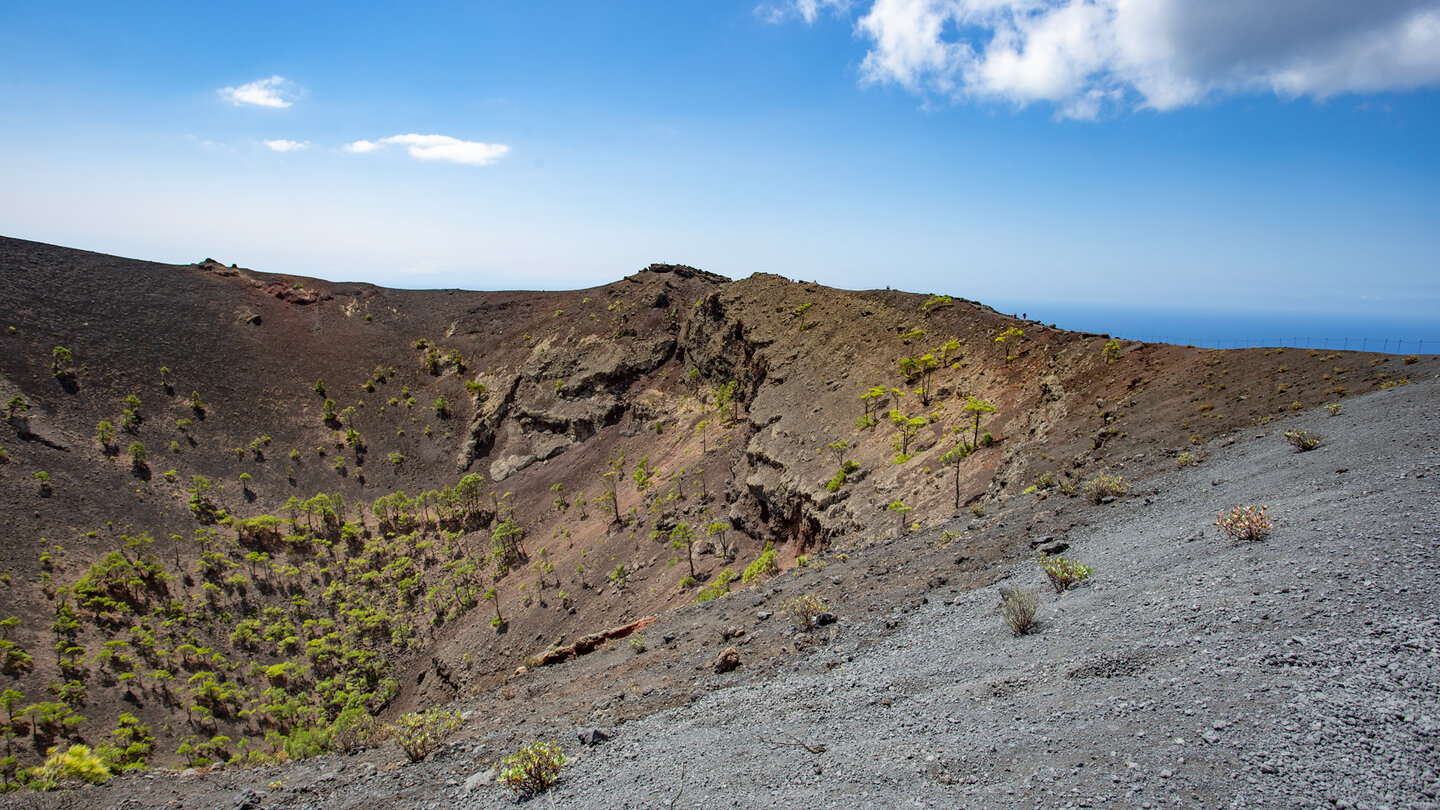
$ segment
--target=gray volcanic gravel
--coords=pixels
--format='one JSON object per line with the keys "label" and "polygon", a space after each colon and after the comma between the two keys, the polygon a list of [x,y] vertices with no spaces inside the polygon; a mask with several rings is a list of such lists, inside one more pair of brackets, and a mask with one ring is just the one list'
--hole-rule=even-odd
{"label": "gray volcanic gravel", "polygon": [[[994,612],[995,587],[921,604],[894,634],[860,653],[855,643],[876,627],[842,618],[834,640],[782,679],[716,691],[692,703],[613,730],[614,740],[584,752],[542,804],[595,807],[1440,807],[1440,616],[1440,385],[1426,380],[1347,401],[1333,418],[1323,411],[1241,432],[1203,463],[1146,481],[1156,494],[1117,499],[1095,526],[1069,534],[1069,556],[1095,567],[1092,583],[1043,601],[1039,633],[1014,638]],[[1263,543],[1235,544],[1210,523],[1233,504],[1267,504],[1277,527]],[[453,790],[456,807],[498,807],[514,803],[499,786]],[[1325,437],[1319,449],[1298,454],[1283,440],[1283,430],[1297,427]],[[1043,575],[1032,562],[1015,563],[1005,585],[1042,587]]]}
{"label": "gray volcanic gravel", "polygon": [[[1070,545],[1065,555],[1095,568],[1090,582],[1059,596],[1045,590],[1037,633],[1014,638],[996,612],[998,586],[1046,588],[1043,572],[1029,559],[1006,565],[994,586],[974,590],[932,588],[868,615],[841,615],[798,654],[781,657],[777,677],[746,676],[680,706],[628,723],[602,726],[611,739],[585,748],[575,735],[606,714],[527,724],[522,710],[510,731],[460,739],[415,765],[331,755],[285,766],[195,774],[130,776],[77,794],[80,807],[505,808],[519,804],[494,778],[486,753],[520,739],[557,738],[572,759],[555,788],[525,805],[592,808],[831,807],[1265,807],[1440,808],[1440,382],[1429,379],[1347,400],[1335,417],[1320,410],[1243,431],[1213,446],[1204,462],[1145,478],[1126,497],[1087,509],[1088,525],[1054,537]],[[1237,544],[1210,524],[1236,504],[1266,504],[1277,527],[1264,542]],[[782,616],[761,617],[800,591],[781,578],[761,592],[740,591],[726,598],[750,609],[752,634],[781,632]],[[1317,450],[1297,454],[1282,436],[1297,427],[1324,438]],[[850,564],[835,564],[851,587],[866,587],[860,550]],[[933,549],[938,529],[894,541]],[[700,643],[692,662],[710,661],[722,645]],[[22,806],[52,806],[34,795],[15,799]],[[964,538],[946,549],[947,559],[964,552]]]}

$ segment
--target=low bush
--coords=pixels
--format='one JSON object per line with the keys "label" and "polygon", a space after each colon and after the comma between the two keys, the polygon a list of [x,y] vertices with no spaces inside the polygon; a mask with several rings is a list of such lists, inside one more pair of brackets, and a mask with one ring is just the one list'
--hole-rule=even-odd
{"label": "low bush", "polygon": [[1092,574],[1092,569],[1085,565],[1057,556],[1047,556],[1040,557],[1039,563],[1049,580],[1056,593],[1061,593],[1087,579]]}
{"label": "low bush", "polygon": [[389,727],[389,731],[412,763],[421,761],[438,747],[448,737],[461,727],[463,722],[459,714],[432,708],[423,712],[417,712],[406,714]]}
{"label": "low bush", "polygon": [[761,555],[753,562],[746,567],[742,575],[742,583],[748,584],[761,578],[775,575],[779,573],[779,568],[776,559],[777,553],[772,544],[767,543]]}
{"label": "low bush", "polygon": [[547,791],[558,779],[561,771],[566,763],[566,759],[558,744],[539,741],[529,744],[498,762],[496,768],[498,780],[522,797],[531,797]]}
{"label": "low bush", "polygon": [[57,748],[50,748],[44,764],[28,770],[29,784],[33,789],[47,791],[59,789],[66,783],[75,781],[91,784],[100,784],[111,779],[111,771],[104,761],[86,745],[76,744],[62,752]]}
{"label": "low bush", "polygon": [[1091,503],[1100,504],[1105,497],[1118,496],[1124,494],[1128,487],[1121,476],[1114,475],[1107,473],[1101,473],[1084,483],[1084,490]]}
{"label": "low bush", "polygon": [[1319,446],[1320,442],[1320,438],[1310,435],[1307,431],[1300,429],[1297,429],[1284,432],[1285,439],[1299,452],[1305,452]]}
{"label": "low bush", "polygon": [[363,708],[353,707],[341,712],[332,725],[331,748],[336,751],[350,753],[376,747],[387,739],[389,731],[385,725]]}
{"label": "low bush", "polygon": [[827,611],[828,607],[817,597],[812,594],[803,594],[792,599],[785,603],[783,611],[800,631],[805,632],[810,630],[816,626],[816,618]]}
{"label": "low bush", "polygon": [[1031,632],[1035,627],[1035,619],[1039,604],[1039,593],[1032,589],[1024,589],[1014,590],[1002,589],[1001,596],[1000,612],[1007,626],[1015,636],[1019,636]]}
{"label": "low bush", "polygon": [[1218,527],[1226,534],[1236,541],[1261,541],[1273,530],[1273,523],[1266,514],[1268,507],[1260,505],[1246,507],[1237,505],[1227,514],[1217,514],[1217,519],[1213,525]]}
{"label": "low bush", "polygon": [[831,492],[838,491],[840,487],[844,486],[847,481],[849,474],[859,469],[859,465],[852,461],[846,460],[841,466],[840,470],[826,483],[826,489]]}
{"label": "low bush", "polygon": [[728,567],[721,570],[714,581],[700,589],[696,599],[696,603],[710,601],[729,592],[731,584],[735,578],[734,571]]}

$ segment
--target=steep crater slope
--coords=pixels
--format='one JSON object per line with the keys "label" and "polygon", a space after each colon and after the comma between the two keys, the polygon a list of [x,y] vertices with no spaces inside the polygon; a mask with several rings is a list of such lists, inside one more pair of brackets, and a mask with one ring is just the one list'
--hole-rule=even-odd
{"label": "steep crater slope", "polygon": [[[735,283],[689,267],[657,264],[610,286],[574,292],[403,291],[253,271],[212,261],[172,267],[8,239],[0,240],[0,399],[12,403],[0,445],[0,517],[8,528],[0,553],[0,618],[7,618],[5,684],[19,695],[6,722],[12,774],[66,740],[111,746],[153,736],[127,763],[179,764],[306,755],[345,713],[397,713],[499,688],[524,660],[692,602],[705,584],[717,591],[773,543],[777,568],[947,520],[960,508],[1002,514],[1023,498],[1035,532],[1069,519],[1044,502],[1104,471],[1135,478],[1202,454],[1211,437],[1433,370],[1435,360],[1289,350],[1222,352],[1120,342],[1016,320],[964,299],[885,291],[845,292],[762,274]],[[983,561],[1029,552],[1024,532],[994,532],[968,554]],[[989,434],[968,456],[955,447]]]}

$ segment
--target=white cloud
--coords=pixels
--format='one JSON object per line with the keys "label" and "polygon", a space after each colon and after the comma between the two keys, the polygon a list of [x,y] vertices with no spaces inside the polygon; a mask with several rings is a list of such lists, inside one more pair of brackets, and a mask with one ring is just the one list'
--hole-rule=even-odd
{"label": "white cloud", "polygon": [[843,14],[848,12],[854,0],[780,0],[780,2],[768,2],[756,7],[755,13],[767,22],[779,23],[797,15],[808,24],[813,24],[825,10]]}
{"label": "white cloud", "polygon": [[292,83],[280,76],[275,75],[270,77],[235,87],[226,87],[219,90],[221,97],[237,106],[244,104],[276,108],[289,108],[295,95]]}
{"label": "white cloud", "polygon": [[306,148],[310,145],[309,142],[300,142],[283,139],[275,139],[273,140],[262,140],[262,143],[271,150],[282,153],[301,150]]}
{"label": "white cloud", "polygon": [[462,140],[443,135],[402,134],[379,139],[375,141],[360,140],[343,146],[345,151],[356,154],[370,153],[391,145],[404,146],[412,157],[422,160],[443,161],[478,166],[490,165],[510,151],[510,146]]}
{"label": "white cloud", "polygon": [[[870,44],[860,71],[864,83],[895,83],[918,93],[962,100],[995,101],[1023,106],[1038,102],[1053,103],[1063,116],[1088,118],[1121,104],[1166,111],[1225,94],[1267,92],[1290,98],[1405,90],[1440,84],[1440,0],[1314,0],[1283,2],[1244,0],[874,0],[856,25],[856,33]],[[792,11],[810,22],[833,0],[790,0]]]}

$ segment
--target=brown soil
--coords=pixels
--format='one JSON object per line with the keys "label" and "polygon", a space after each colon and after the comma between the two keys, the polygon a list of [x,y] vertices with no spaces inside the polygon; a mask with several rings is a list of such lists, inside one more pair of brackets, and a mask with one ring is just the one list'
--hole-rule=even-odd
{"label": "brown soil", "polygon": [[[327,580],[303,553],[273,554],[297,566],[296,574],[253,572],[247,589],[204,588],[188,491],[195,474],[221,485],[217,504],[236,518],[287,514],[287,500],[337,492],[352,506],[393,492],[438,490],[473,472],[484,476],[486,500],[524,527],[526,560],[494,583],[499,601],[429,610],[420,591],[409,595],[415,630],[399,645],[368,637],[399,690],[373,707],[383,718],[461,698],[478,711],[465,733],[496,741],[525,738],[524,722],[612,722],[651,713],[738,678],[772,677],[796,645],[778,634],[751,641],[728,630],[757,609],[744,595],[696,606],[697,589],[728,567],[737,575],[772,542],[781,567],[834,565],[807,580],[822,599],[853,614],[889,614],[940,586],[956,591],[989,584],[999,561],[1033,553],[1031,540],[1090,520],[1081,499],[1061,495],[1104,470],[1132,481],[1128,497],[1144,497],[1146,476],[1203,454],[1215,436],[1437,371],[1440,359],[1289,349],[1218,351],[1120,341],[1114,362],[1106,362],[1107,335],[1076,334],[1004,316],[976,302],[893,291],[841,291],[762,274],[735,283],[688,267],[653,266],[606,287],[570,292],[404,291],[257,272],[209,261],[174,267],[0,238],[0,402],[19,395],[31,406],[0,431],[0,521],[4,526],[0,615],[20,619],[6,636],[33,655],[33,668],[0,679],[31,703],[53,699],[46,686],[79,679],[86,688],[78,726],[42,734],[23,718],[13,723],[20,766],[37,764],[50,744],[103,741],[126,711],[153,727],[152,766],[183,764],[175,749],[187,738],[249,738],[262,751],[267,725],[254,715],[195,713],[197,664],[173,650],[174,687],[122,678],[94,656],[137,623],[82,616],[70,643],[86,650],[78,672],[61,673],[51,625],[71,586],[126,537],[149,533],[170,580],[137,599],[169,645],[201,640],[237,665],[222,677],[256,696],[267,686],[262,669],[292,658],[270,644],[247,650],[230,639],[244,614],[321,604]],[[434,547],[455,543],[454,557],[427,550],[415,563],[433,585],[455,559],[484,558],[494,526],[490,513],[468,524],[420,527]],[[973,436],[963,404],[973,395],[997,406],[979,427],[995,439],[957,466],[940,461],[956,435]],[[932,560],[886,538],[953,520],[960,537]],[[959,342],[921,396],[897,366],[953,339]],[[108,452],[94,438],[99,420],[121,424],[128,394],[139,397],[141,422]],[[693,547],[697,585],[670,529],[723,524],[725,547],[704,537]],[[360,455],[322,417],[316,378],[365,443]],[[910,441],[911,459],[896,464],[891,408],[925,421]],[[862,395],[878,385],[892,390],[874,428],[860,428]],[[616,510],[600,501],[608,461],[624,453]],[[738,645],[745,663],[737,673],[715,675],[710,663],[728,645]],[[165,624],[165,603],[178,601],[206,620]],[[555,647],[582,653],[517,673]],[[842,487],[826,489],[843,459],[859,465]],[[734,403],[717,412],[715,388],[734,381]],[[644,491],[631,476],[643,457],[655,473]],[[74,354],[58,378],[51,369],[54,346]],[[126,448],[136,440],[149,450],[146,465],[134,465]],[[639,632],[586,637],[658,616]],[[433,374],[417,340],[441,349]],[[383,535],[367,507],[364,532]]]}

